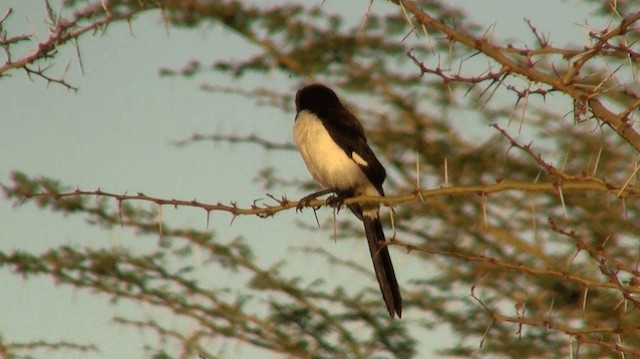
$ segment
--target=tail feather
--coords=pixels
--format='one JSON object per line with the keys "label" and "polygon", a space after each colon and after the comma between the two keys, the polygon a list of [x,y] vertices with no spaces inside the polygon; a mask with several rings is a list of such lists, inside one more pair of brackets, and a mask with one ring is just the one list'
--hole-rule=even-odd
{"label": "tail feather", "polygon": [[401,305],[401,297],[393,266],[388,249],[385,243],[385,237],[377,210],[364,211],[362,217],[374,268],[381,292],[389,313],[393,317],[395,313],[400,319],[402,310]]}

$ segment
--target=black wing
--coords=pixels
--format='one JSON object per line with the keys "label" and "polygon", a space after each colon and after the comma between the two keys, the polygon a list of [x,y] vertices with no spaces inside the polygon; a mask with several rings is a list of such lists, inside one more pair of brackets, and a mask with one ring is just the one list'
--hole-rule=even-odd
{"label": "black wing", "polygon": [[340,108],[330,110],[322,116],[326,119],[323,123],[327,129],[332,139],[342,148],[349,158],[353,158],[353,153],[355,153],[363,159],[368,165],[364,165],[355,161],[368,178],[370,182],[374,185],[381,195],[384,195],[382,185],[386,177],[386,173],[384,168],[368,145],[363,128],[357,118],[341,105]]}

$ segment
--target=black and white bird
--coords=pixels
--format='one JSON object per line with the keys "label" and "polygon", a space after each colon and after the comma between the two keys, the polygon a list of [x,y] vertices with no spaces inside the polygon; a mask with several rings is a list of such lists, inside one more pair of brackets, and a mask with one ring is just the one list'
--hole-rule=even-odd
{"label": "black and white bird", "polygon": [[[296,96],[296,115],[294,127],[294,139],[305,163],[313,178],[326,189],[303,198],[300,202],[302,204],[319,195],[334,192],[339,200],[357,196],[384,196],[382,185],[386,177],[386,172],[367,143],[363,127],[356,117],[343,106],[334,91],[321,84],[313,84],[300,89]],[[401,296],[379,216],[379,206],[375,204],[360,205],[352,204],[348,207],[363,222],[376,276],[379,283],[380,289],[390,315],[401,317]]]}

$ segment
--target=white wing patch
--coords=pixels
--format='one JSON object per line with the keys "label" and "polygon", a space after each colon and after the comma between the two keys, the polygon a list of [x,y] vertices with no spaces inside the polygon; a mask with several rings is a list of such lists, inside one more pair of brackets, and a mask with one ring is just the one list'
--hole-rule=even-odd
{"label": "white wing patch", "polygon": [[354,162],[361,166],[367,167],[368,165],[368,163],[360,156],[355,152],[352,152],[352,156],[351,156]]}

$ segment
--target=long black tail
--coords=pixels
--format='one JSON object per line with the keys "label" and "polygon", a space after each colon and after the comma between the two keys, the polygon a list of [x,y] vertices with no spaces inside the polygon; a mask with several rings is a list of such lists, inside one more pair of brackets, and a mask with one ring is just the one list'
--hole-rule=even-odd
{"label": "long black tail", "polygon": [[365,231],[373,263],[374,268],[381,292],[389,313],[393,317],[395,313],[400,319],[402,310],[402,301],[391,258],[385,242],[385,238],[377,209],[375,210],[367,210],[363,211],[362,219],[364,223]]}

